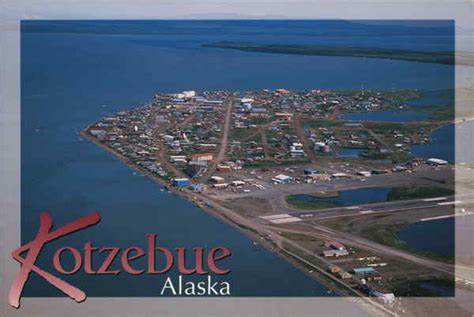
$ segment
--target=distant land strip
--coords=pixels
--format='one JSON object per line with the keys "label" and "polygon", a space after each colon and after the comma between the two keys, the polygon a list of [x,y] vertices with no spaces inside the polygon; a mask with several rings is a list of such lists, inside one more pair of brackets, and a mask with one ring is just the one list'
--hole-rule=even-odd
{"label": "distant land strip", "polygon": [[[345,46],[317,45],[276,44],[259,44],[247,42],[238,42],[222,41],[203,45],[203,47],[230,49],[251,52],[300,55],[321,56],[336,56],[351,57],[374,58],[400,60],[428,63],[433,63],[451,65],[455,65],[455,55],[453,51],[439,52],[418,51],[394,49]],[[472,56],[457,53],[456,56],[458,64],[470,65],[474,65]]]}

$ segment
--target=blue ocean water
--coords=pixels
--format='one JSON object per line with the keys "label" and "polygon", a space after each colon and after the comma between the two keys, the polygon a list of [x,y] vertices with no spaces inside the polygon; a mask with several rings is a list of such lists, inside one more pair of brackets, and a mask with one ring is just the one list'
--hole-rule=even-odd
{"label": "blue ocean water", "polygon": [[[145,246],[145,234],[156,231],[160,245],[185,247],[225,245],[234,253],[226,262],[233,272],[223,278],[231,282],[233,296],[326,296],[328,290],[285,261],[257,245],[237,231],[175,195],[160,191],[161,186],[138,174],[98,147],[80,138],[79,131],[103,116],[146,103],[155,92],[172,92],[184,90],[251,90],[268,88],[311,89],[315,88],[352,89],[366,88],[375,89],[451,89],[454,83],[454,67],[447,65],[429,64],[390,60],[337,57],[302,56],[252,53],[200,47],[201,45],[221,40],[250,41],[265,43],[319,43],[419,49],[424,50],[452,50],[454,41],[453,23],[441,22],[430,27],[405,25],[402,21],[398,26],[374,25],[345,21],[23,21],[21,41],[22,154],[22,242],[30,241],[37,231],[40,211],[49,211],[59,226],[93,211],[100,211],[103,219],[100,224],[49,244],[38,262],[44,268],[50,267],[51,253],[60,246],[69,245],[79,247],[86,241],[92,241],[100,246]],[[79,273],[66,278],[69,282],[85,291],[90,296],[156,296],[166,276],[87,276]],[[24,292],[28,296],[57,296],[62,294],[33,274]]]}

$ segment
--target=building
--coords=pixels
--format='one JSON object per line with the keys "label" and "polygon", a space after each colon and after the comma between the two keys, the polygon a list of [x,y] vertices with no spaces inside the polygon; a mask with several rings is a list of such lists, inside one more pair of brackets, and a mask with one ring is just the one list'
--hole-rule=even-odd
{"label": "building", "polygon": [[304,170],[304,174],[307,175],[314,175],[319,173],[320,172],[316,169],[312,168],[305,168]]}
{"label": "building", "polygon": [[184,97],[185,98],[190,98],[195,97],[196,93],[195,91],[183,91],[182,94]]}
{"label": "building", "polygon": [[330,265],[328,268],[328,270],[329,272],[334,274],[340,272],[342,269],[338,266],[334,265]]}
{"label": "building", "polygon": [[279,119],[281,119],[289,121],[291,120],[293,115],[292,113],[282,112],[279,112],[275,113],[275,116]]}
{"label": "building", "polygon": [[325,153],[329,153],[331,150],[330,146],[327,144],[324,145],[319,148],[319,150],[320,152]]}
{"label": "building", "polygon": [[290,149],[290,155],[292,158],[303,157],[305,156],[304,150],[302,149],[296,149],[295,147],[291,146]]}
{"label": "building", "polygon": [[189,161],[186,170],[186,174],[191,177],[193,178],[197,178],[203,175],[207,170],[208,166],[206,161]]}
{"label": "building", "polygon": [[188,187],[194,191],[199,192],[200,192],[204,191],[206,188],[207,187],[203,184],[192,184]]}
{"label": "building", "polygon": [[296,180],[295,179],[294,177],[282,174],[280,174],[276,176],[271,180],[275,183],[280,184],[287,184],[292,183]]}
{"label": "building", "polygon": [[348,279],[352,277],[353,276],[349,273],[343,270],[342,270],[338,272],[337,271],[336,276],[342,279]]}
{"label": "building", "polygon": [[189,187],[191,184],[190,180],[186,178],[176,178],[172,179],[172,184],[173,186],[182,188],[185,187]]}
{"label": "building", "polygon": [[330,240],[332,241],[325,241],[324,245],[326,248],[330,248],[334,250],[344,250],[347,248],[344,245],[337,241]]}
{"label": "building", "polygon": [[326,250],[322,252],[322,255],[326,257],[334,257],[345,256],[349,255],[349,252],[345,249],[341,250]]}
{"label": "building", "polygon": [[375,297],[381,300],[386,304],[390,304],[394,302],[395,300],[395,295],[392,293],[383,293],[378,291],[374,289],[369,289],[368,295],[372,297]]}
{"label": "building", "polygon": [[204,153],[202,154],[192,154],[191,156],[191,160],[194,161],[212,161],[213,159],[213,155],[208,153]]}
{"label": "building", "polygon": [[252,110],[252,106],[251,103],[242,103],[240,107],[241,111],[244,112],[250,111]]}
{"label": "building", "polygon": [[340,173],[336,173],[332,174],[332,177],[337,178],[346,178],[350,176],[348,174],[339,172]]}
{"label": "building", "polygon": [[214,184],[213,187],[214,188],[219,189],[223,189],[228,187],[230,185],[227,183],[216,183],[218,184]]}
{"label": "building", "polygon": [[233,181],[232,180],[231,185],[237,187],[246,185],[245,184],[245,182],[240,180],[235,180],[237,181]]}
{"label": "building", "polygon": [[251,109],[251,113],[257,115],[266,115],[268,111],[267,110],[266,108],[255,108],[255,107]]}
{"label": "building", "polygon": [[187,156],[181,155],[172,155],[171,157],[170,155],[170,160],[172,163],[179,162],[187,162],[186,157]]}
{"label": "building", "polygon": [[355,274],[359,275],[372,274],[376,273],[375,269],[372,267],[365,267],[363,268],[355,268],[351,271]]}
{"label": "building", "polygon": [[295,157],[304,157],[305,155],[302,144],[297,142],[294,142],[290,147],[290,156],[294,158]]}
{"label": "building", "polygon": [[215,183],[217,184],[221,184],[225,182],[225,179],[223,177],[215,176],[211,176],[210,180]]}
{"label": "building", "polygon": [[254,99],[250,98],[242,98],[241,101],[242,104],[249,103],[255,102],[254,101]]}
{"label": "building", "polygon": [[227,172],[231,172],[232,170],[231,166],[228,165],[218,164],[216,168],[216,171],[223,172],[223,173]]}
{"label": "building", "polygon": [[366,177],[370,177],[372,173],[369,171],[359,171],[358,170],[357,175]]}
{"label": "building", "polygon": [[427,164],[437,166],[443,165],[447,165],[449,163],[445,160],[434,158],[430,158],[427,160]]}

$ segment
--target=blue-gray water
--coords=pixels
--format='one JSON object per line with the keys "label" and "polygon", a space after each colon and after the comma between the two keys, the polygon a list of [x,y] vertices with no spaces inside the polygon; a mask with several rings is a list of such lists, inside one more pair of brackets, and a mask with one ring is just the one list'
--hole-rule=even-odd
{"label": "blue-gray water", "polygon": [[[427,95],[419,99],[406,102],[410,107],[403,109],[393,109],[375,112],[361,112],[351,113],[339,116],[339,118],[344,120],[363,121],[398,122],[410,122],[428,120],[430,119],[429,114],[421,107],[429,105],[444,102],[450,103],[454,108],[454,96],[450,94],[440,96],[441,92],[436,92],[430,91],[424,93]],[[454,163],[455,159],[455,129],[454,124],[448,124],[436,130],[430,135],[430,143],[415,145],[410,148],[410,152],[415,156],[427,159],[430,158],[437,158],[446,160],[450,163]]]}
{"label": "blue-gray water", "polygon": [[[225,263],[233,272],[224,278],[231,282],[233,294],[239,296],[327,296],[327,290],[281,259],[258,246],[237,231],[175,195],[159,191],[160,186],[140,175],[98,147],[80,138],[78,134],[81,129],[104,116],[147,102],[155,92],[171,92],[189,89],[200,90],[250,90],[283,87],[296,90],[319,88],[344,89],[412,89],[453,89],[454,70],[453,66],[391,60],[263,54],[200,47],[200,45],[221,40],[254,41],[265,43],[307,43],[352,44],[425,50],[453,50],[453,23],[440,22],[437,28],[400,26],[366,25],[341,21],[147,21],[143,22],[125,21],[24,21],[21,40],[22,110],[22,239],[25,243],[34,237],[38,226],[39,211],[48,210],[58,226],[93,211],[101,211],[103,220],[100,224],[49,244],[38,262],[45,268],[50,266],[51,253],[60,246],[71,245],[79,247],[87,240],[101,246],[144,246],[146,233],[157,232],[159,244],[167,246],[210,247],[221,245],[229,247],[234,254]],[[156,296],[166,276],[88,276],[77,274],[65,279],[92,296]],[[60,294],[52,287],[33,274],[24,292],[29,296],[54,296]]]}
{"label": "blue-gray water", "polygon": [[366,112],[358,112],[341,115],[338,118],[345,120],[362,121],[398,122],[410,122],[428,120],[429,116],[427,112],[420,111],[421,107],[442,102],[451,102],[454,108],[454,96],[448,93],[443,96],[442,91],[423,91],[424,95],[421,99],[410,100],[404,103],[409,106],[402,109],[391,109],[382,111]]}
{"label": "blue-gray water", "polygon": [[389,193],[392,189],[389,187],[375,187],[371,188],[364,188],[351,190],[347,190],[339,191],[337,197],[322,198],[315,196],[303,194],[298,194],[292,196],[296,199],[307,202],[333,202],[339,205],[343,206],[347,206],[381,202],[385,202]]}
{"label": "blue-gray water", "polygon": [[406,242],[409,247],[414,250],[448,258],[453,258],[455,253],[455,218],[448,218],[444,219],[420,222],[411,224],[400,231],[398,235],[401,240]]}
{"label": "blue-gray water", "polygon": [[427,158],[437,158],[447,160],[450,164],[455,162],[455,124],[449,124],[433,131],[430,136],[430,142],[426,144],[415,145],[410,148],[410,152],[414,155],[418,157]]}

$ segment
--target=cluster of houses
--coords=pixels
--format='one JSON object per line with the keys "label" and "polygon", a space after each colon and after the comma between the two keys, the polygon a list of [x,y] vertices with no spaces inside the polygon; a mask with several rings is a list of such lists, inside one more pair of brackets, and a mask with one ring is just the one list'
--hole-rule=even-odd
{"label": "cluster of houses", "polygon": [[152,137],[152,126],[147,120],[154,115],[154,108],[149,105],[144,107],[130,110],[129,112],[122,111],[113,116],[108,116],[93,125],[87,130],[90,135],[112,150],[128,160],[149,172],[157,175],[161,177],[166,177],[168,173],[162,166],[158,159],[157,154],[160,148],[158,140]]}
{"label": "cluster of houses", "polygon": [[[381,300],[386,304],[392,304],[395,298],[394,293],[385,293],[377,290],[372,286],[367,283],[369,282],[382,280],[382,275],[375,270],[375,267],[388,265],[385,263],[370,263],[363,267],[358,267],[352,268],[349,273],[348,271],[335,264],[330,264],[327,269],[329,273],[341,279],[352,279],[360,289],[369,296],[376,297]],[[324,245],[328,250],[323,250],[322,255],[326,257],[337,257],[350,255],[349,253],[344,245],[337,241],[325,241]],[[379,260],[379,258],[374,256],[370,257],[358,258],[359,261],[372,261]]]}

